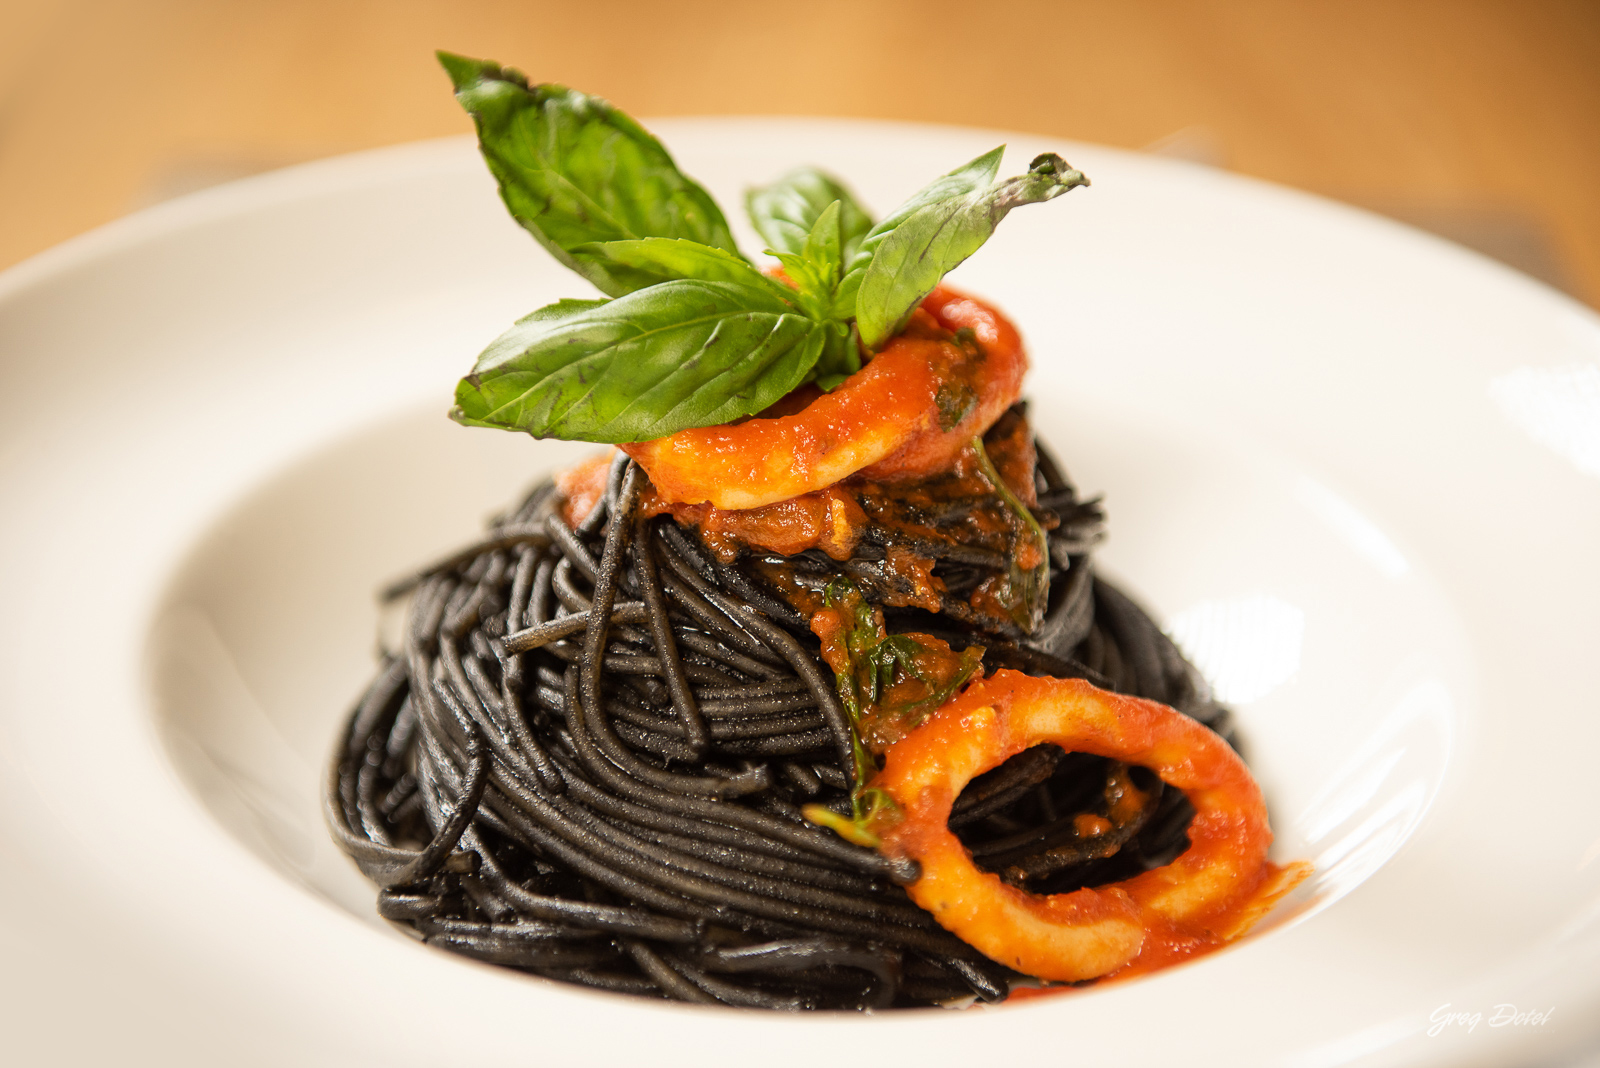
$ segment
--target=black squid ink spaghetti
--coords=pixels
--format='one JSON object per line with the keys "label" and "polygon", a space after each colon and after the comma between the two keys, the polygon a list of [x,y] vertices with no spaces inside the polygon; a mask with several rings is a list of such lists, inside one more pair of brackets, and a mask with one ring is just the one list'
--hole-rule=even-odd
{"label": "black squid ink spaghetti", "polygon": [[1143,972],[1236,938],[1305,873],[1268,864],[1260,794],[1229,747],[1229,718],[1153,620],[1091,567],[1104,519],[1035,440],[1019,393],[1026,357],[1014,328],[989,306],[938,285],[1015,206],[1048,200],[1088,181],[1054,155],[998,182],[999,149],[941,178],[876,224],[833,178],[804,168],[749,196],[750,213],[782,271],[766,275],[741,258],[718,208],[647,133],[602,101],[475,61],[442,55],[511,211],[550,251],[607,295],[540,308],[492,344],[457,391],[457,421],[622,447],[539,485],[474,543],[386,592],[404,603],[404,632],[346,726],[327,774],[325,809],[336,840],[378,887],[378,913],[432,945],[548,978],[650,997],[778,1009],[870,1009],[1003,1000],[1016,988]]}

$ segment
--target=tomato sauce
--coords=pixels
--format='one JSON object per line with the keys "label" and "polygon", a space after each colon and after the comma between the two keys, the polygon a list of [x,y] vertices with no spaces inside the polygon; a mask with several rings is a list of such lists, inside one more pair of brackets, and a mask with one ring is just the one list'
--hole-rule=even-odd
{"label": "tomato sauce", "polygon": [[924,300],[906,327],[856,373],[827,395],[812,389],[754,418],[721,426],[689,429],[657,440],[620,446],[646,469],[660,497],[673,504],[709,503],[724,509],[753,509],[823,489],[858,473],[875,480],[915,479],[945,469],[972,438],[986,431],[1018,398],[1028,361],[1015,327],[987,305],[941,287]]}

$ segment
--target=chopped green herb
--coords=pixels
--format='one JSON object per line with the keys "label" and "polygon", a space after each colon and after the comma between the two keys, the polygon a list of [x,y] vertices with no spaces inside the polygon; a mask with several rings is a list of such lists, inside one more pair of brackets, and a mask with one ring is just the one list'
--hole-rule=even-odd
{"label": "chopped green herb", "polygon": [[[839,614],[840,626],[836,635],[825,641],[824,654],[836,675],[836,686],[851,723],[854,788],[852,792],[852,815],[849,820],[820,806],[811,806],[806,817],[833,828],[848,838],[893,815],[883,806],[894,803],[871,788],[871,780],[879,770],[874,751],[881,752],[913,730],[929,715],[953,697],[956,691],[980,670],[984,647],[974,645],[958,655],[940,640],[920,634],[887,635],[880,611],[871,606],[848,578],[840,577],[829,583],[824,596],[825,605]],[[842,820],[856,828],[849,835],[839,828]]]}
{"label": "chopped green herb", "polygon": [[1008,571],[996,595],[1016,624],[1026,633],[1034,631],[1042,620],[1049,588],[1049,551],[1045,533],[1032,513],[1012,492],[1000,476],[988,455],[980,434],[972,439],[981,472],[1006,507],[1033,537],[1038,563],[1032,568],[1023,568],[1018,552],[1010,554]]}

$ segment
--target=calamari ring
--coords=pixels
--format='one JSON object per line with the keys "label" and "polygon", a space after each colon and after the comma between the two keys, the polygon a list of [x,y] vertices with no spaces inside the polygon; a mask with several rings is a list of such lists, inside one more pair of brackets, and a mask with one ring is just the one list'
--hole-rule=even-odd
{"label": "calamari ring", "polygon": [[[887,752],[884,771],[871,782],[897,801],[906,818],[883,835],[883,850],[919,860],[923,874],[906,892],[944,927],[995,960],[1042,979],[1076,981],[1102,976],[1145,957],[1172,959],[1235,938],[1310,870],[1301,866],[1280,870],[1265,861],[1271,838],[1261,793],[1242,762],[1223,740],[1196,721],[1152,701],[1105,692],[1081,680],[1038,678],[1005,669],[972,686]],[[1196,811],[1188,832],[1192,845],[1173,862],[1117,884],[1054,895],[1027,894],[980,870],[947,826],[951,808],[967,781],[1018,753],[1043,742],[1144,766],[1187,794]],[[1184,952],[1172,952],[1174,942],[1184,943]]]}
{"label": "calamari ring", "polygon": [[1016,329],[991,306],[940,287],[922,302],[921,308],[944,332],[970,328],[979,343],[980,354],[915,327],[891,340],[868,364],[830,393],[819,396],[795,414],[746,420],[738,424],[685,430],[663,438],[620,446],[645,468],[658,494],[668,503],[709,503],[721,509],[752,509],[825,488],[853,474],[884,480],[912,477],[945,467],[973,436],[985,432],[1019,396],[1028,361]]}

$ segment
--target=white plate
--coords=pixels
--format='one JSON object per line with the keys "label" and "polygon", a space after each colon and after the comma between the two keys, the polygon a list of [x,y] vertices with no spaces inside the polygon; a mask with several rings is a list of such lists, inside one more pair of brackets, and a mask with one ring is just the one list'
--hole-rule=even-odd
{"label": "white plate", "polygon": [[[322,757],[370,667],[376,583],[470,535],[483,517],[572,449],[450,425],[442,416],[454,381],[486,340],[537,304],[586,292],[507,219],[469,142],[452,140],[327,161],[215,190],[129,218],[22,265],[0,278],[0,584],[8,610],[0,631],[0,921],[7,1044],[30,1063],[452,1064],[478,1061],[640,1063],[1023,1060],[1142,1063],[1495,1063],[1567,1056],[1591,1039],[1600,998],[1600,810],[1592,796],[1600,708],[1586,671],[1600,630],[1600,322],[1573,302],[1474,255],[1354,211],[1221,173],[1079,145],[1065,151],[1096,185],[1011,219],[956,281],[999,302],[1022,327],[1034,355],[1035,420],[1084,489],[1107,494],[1112,534],[1101,560],[1151,603],[1237,702],[1286,855],[1316,859],[1319,879],[1274,928],[1225,953],[1142,981],[989,1011],[802,1018],[657,1005],[567,989],[422,949],[371,919],[372,893],[322,835],[314,801]],[[686,167],[732,208],[743,187],[805,160],[838,170],[879,211],[1005,134],[837,121],[676,120],[653,124]],[[1058,145],[1013,135],[1009,166]],[[1500,1004],[1547,1018],[1492,1026]]]}

